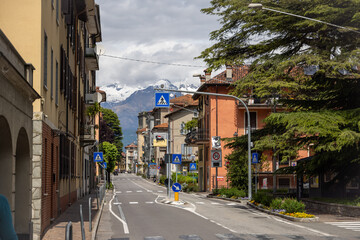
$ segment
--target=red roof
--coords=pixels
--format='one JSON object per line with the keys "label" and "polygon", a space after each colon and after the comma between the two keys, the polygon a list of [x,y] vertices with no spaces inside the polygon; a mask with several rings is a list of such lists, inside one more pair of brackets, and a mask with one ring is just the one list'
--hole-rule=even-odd
{"label": "red roof", "polygon": [[131,144],[125,147],[126,148],[136,148],[138,146],[132,143]]}
{"label": "red roof", "polygon": [[187,94],[186,95],[174,98],[170,100],[170,103],[172,103],[176,105],[187,106],[191,105],[196,106],[198,105],[198,101],[193,99],[192,96],[193,95]]}
{"label": "red roof", "polygon": [[[223,85],[228,86],[235,82],[239,80],[248,74],[249,70],[249,66],[245,65],[240,65],[242,66],[232,66],[232,78],[227,80],[226,75],[226,70],[215,76],[201,85],[197,91],[203,91],[208,87],[212,85]],[[196,99],[200,96],[198,94],[194,94],[193,98]]]}
{"label": "red roof", "polygon": [[143,129],[139,129],[135,132],[137,133],[141,133],[147,130],[145,129],[147,128],[141,128]]}
{"label": "red roof", "polygon": [[154,126],[154,129],[157,129],[162,128],[167,129],[168,127],[168,123],[164,123]]}

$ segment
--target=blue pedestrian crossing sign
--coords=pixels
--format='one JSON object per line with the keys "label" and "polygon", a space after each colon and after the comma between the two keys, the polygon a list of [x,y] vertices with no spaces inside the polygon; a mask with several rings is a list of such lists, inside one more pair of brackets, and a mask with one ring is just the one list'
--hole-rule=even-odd
{"label": "blue pedestrian crossing sign", "polygon": [[182,159],[182,155],[180,154],[172,154],[172,164],[181,164]]}
{"label": "blue pedestrian crossing sign", "polygon": [[195,163],[190,163],[189,170],[192,171],[196,171],[197,169],[197,164]]}
{"label": "blue pedestrian crossing sign", "polygon": [[258,153],[252,153],[252,163],[255,164],[259,163],[259,158]]}
{"label": "blue pedestrian crossing sign", "polygon": [[103,152],[94,152],[93,155],[94,162],[102,162],[103,160]]}
{"label": "blue pedestrian crossing sign", "polygon": [[181,190],[181,184],[179,183],[174,183],[172,186],[172,190],[175,192],[180,192]]}
{"label": "blue pedestrian crossing sign", "polygon": [[165,93],[164,92],[160,93],[155,93],[155,107],[169,107],[170,105],[170,97],[169,93]]}

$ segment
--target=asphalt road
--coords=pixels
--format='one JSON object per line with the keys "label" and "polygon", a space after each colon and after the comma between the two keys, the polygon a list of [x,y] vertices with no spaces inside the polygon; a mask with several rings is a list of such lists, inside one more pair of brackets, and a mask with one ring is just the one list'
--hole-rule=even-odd
{"label": "asphalt road", "polygon": [[191,240],[227,240],[258,239],[262,240],[273,239],[325,239],[329,240],[354,239],[360,239],[360,222],[353,221],[347,222],[332,221],[328,222],[304,223],[296,223],[260,212],[249,207],[244,203],[239,203],[207,198],[205,194],[190,194],[180,193],[180,201],[186,204],[181,204],[169,201],[166,195],[166,188],[131,174],[120,174],[116,176],[112,176],[115,189],[113,193],[109,192],[107,198],[100,221],[96,240],[174,240],[178,239]]}

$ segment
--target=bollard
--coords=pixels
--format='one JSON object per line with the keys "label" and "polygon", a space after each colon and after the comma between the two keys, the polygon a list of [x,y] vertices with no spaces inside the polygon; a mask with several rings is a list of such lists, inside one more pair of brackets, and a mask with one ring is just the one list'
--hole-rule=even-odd
{"label": "bollard", "polygon": [[97,208],[99,211],[99,189],[97,189],[96,192]]}
{"label": "bollard", "polygon": [[82,240],[85,240],[85,236],[84,223],[82,209],[82,204],[80,204],[80,213],[81,227]]}
{"label": "bollard", "polygon": [[179,192],[174,192],[174,199],[175,201],[179,201]]}
{"label": "bollard", "polygon": [[72,231],[72,225],[71,221],[69,221],[66,226],[65,236],[65,240],[72,240],[72,234],[73,236]]}
{"label": "bollard", "polygon": [[89,196],[89,230],[91,233],[92,229],[92,219],[91,221],[92,217],[91,215],[92,207],[91,196],[90,198]]}

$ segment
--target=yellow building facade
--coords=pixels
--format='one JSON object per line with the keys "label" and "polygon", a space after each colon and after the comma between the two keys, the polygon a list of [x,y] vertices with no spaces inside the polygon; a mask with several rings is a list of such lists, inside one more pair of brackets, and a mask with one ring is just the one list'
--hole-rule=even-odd
{"label": "yellow building facade", "polygon": [[31,164],[32,168],[30,189],[29,187],[31,215],[29,223],[29,230],[23,230],[25,234],[31,234],[34,240],[39,239],[51,222],[69,206],[96,186],[95,166],[92,160],[92,152],[96,149],[95,126],[95,117],[87,115],[87,109],[93,107],[95,102],[99,100],[96,93],[96,80],[95,71],[99,69],[99,60],[96,51],[96,43],[101,41],[101,33],[99,7],[94,0],[42,0],[38,1],[24,0],[19,1],[3,0],[0,3],[0,27],[27,63],[31,62],[34,67],[33,78],[29,81],[31,86],[38,92],[41,97],[33,102],[33,140]]}

